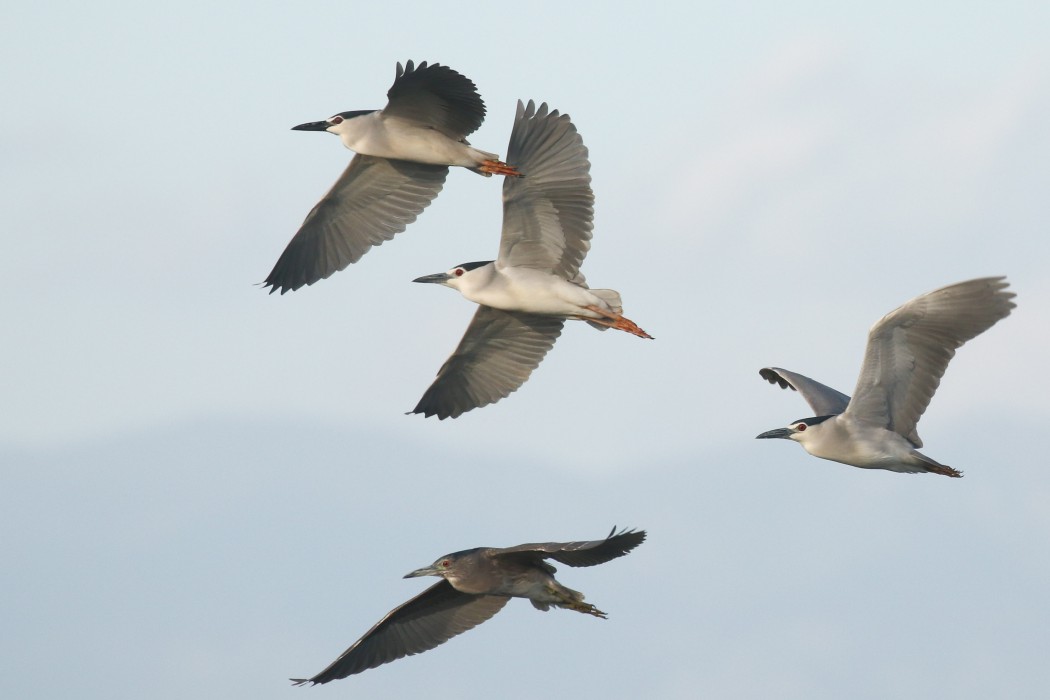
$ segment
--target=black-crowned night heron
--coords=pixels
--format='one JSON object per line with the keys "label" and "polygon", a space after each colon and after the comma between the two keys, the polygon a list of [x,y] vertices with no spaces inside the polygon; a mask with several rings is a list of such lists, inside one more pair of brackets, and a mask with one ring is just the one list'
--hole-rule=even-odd
{"label": "black-crowned night heron", "polygon": [[411,572],[404,577],[437,576],[443,579],[389,613],[325,669],[310,679],[292,679],[295,684],[321,684],[367,670],[406,656],[427,651],[491,618],[513,597],[526,598],[538,609],[545,611],[554,606],[605,618],[606,614],[584,601],[583,594],[564,586],[554,578],[555,568],[544,560],[550,559],[574,567],[594,566],[625,555],[645,540],[645,531],[622,530],[617,533],[614,528],[606,539],[593,541],[535,543],[506,548],[478,548],[447,554],[428,566]]}
{"label": "black-crowned night heron", "polygon": [[414,282],[443,284],[456,290],[480,306],[456,349],[412,412],[454,418],[466,411],[498,401],[520,387],[557,340],[566,319],[585,320],[597,329],[616,328],[647,339],[652,337],[623,315],[619,292],[607,289],[589,289],[578,269],[590,246],[593,224],[593,195],[590,185],[588,152],[569,117],[529,102],[527,107],[519,101],[507,157],[519,166],[526,177],[504,179],[504,213],[498,260],[460,264],[449,271],[417,278]]}
{"label": "black-crowned night heron", "polygon": [[407,62],[403,69],[400,63],[384,109],[341,112],[323,121],[297,125],[294,130],[330,132],[339,136],[345,146],[357,153],[335,185],[311,211],[265,281],[271,292],[284,292],[317,282],[357,261],[373,246],[379,245],[405,229],[440,192],[450,166],[461,166],[487,176],[494,174],[517,175],[517,170],[498,159],[498,155],[474,148],[464,138],[482,125],[486,110],[473,82],[445,65]]}
{"label": "black-crowned night heron", "polygon": [[864,360],[853,398],[799,374],[772,367],[760,369],[760,375],[771,383],[798,391],[818,416],[797,420],[788,427],[762,433],[756,438],[783,438],[797,441],[810,455],[858,467],[908,473],[933,473],[960,478],[962,473],[917,451],[923,445],[916,428],[957,348],[1009,315],[1014,305],[1004,277],[990,277],[950,285],[915,298],[883,317],[871,328]]}

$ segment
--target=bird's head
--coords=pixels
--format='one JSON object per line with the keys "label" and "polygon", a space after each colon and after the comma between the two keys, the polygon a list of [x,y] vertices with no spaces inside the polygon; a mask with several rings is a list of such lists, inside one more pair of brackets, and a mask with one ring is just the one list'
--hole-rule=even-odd
{"label": "bird's head", "polygon": [[463,263],[445,272],[422,276],[413,280],[413,282],[422,283],[435,283],[450,287],[459,290],[461,289],[461,284],[473,277],[472,273],[476,273],[479,269],[488,265],[494,261],[476,261],[478,262]]}
{"label": "bird's head", "polygon": [[472,556],[479,550],[471,549],[444,555],[428,566],[417,569],[407,574],[402,578],[410,578],[426,576],[437,576],[445,578],[452,582],[470,568],[469,563],[475,560]]}
{"label": "bird's head", "polygon": [[326,131],[341,136],[352,129],[359,118],[371,114],[378,110],[358,110],[354,111],[348,111],[337,114],[323,121],[306,123],[292,127],[292,130],[317,131]]}
{"label": "bird's head", "polygon": [[804,444],[811,434],[806,434],[810,429],[833,417],[831,414],[823,416],[800,419],[792,422],[788,427],[775,429],[759,434],[756,439],[779,438],[792,440]]}

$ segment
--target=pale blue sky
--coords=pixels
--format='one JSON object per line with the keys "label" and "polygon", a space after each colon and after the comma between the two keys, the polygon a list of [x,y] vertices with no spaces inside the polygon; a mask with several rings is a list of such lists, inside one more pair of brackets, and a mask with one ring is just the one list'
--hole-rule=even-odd
{"label": "pale blue sky", "polygon": [[[1050,184],[1050,9],[1043,3],[928,3],[575,4],[355,3],[183,3],[158,9],[127,2],[10,7],[0,10],[0,154],[1,317],[6,329],[0,365],[0,542],[0,696],[26,698],[493,697],[492,687],[512,683],[499,697],[817,698],[1042,697],[1048,687],[1050,482],[1040,450],[1050,414],[1044,396],[1050,308],[1046,203]],[[280,298],[255,286],[351,156],[334,137],[289,129],[346,109],[381,108],[398,60],[443,62],[475,80],[490,110],[472,143],[505,154],[516,100],[532,98],[571,114],[591,153],[597,229],[583,271],[592,285],[619,289],[629,315],[657,338],[651,342],[572,323],[528,383],[508,399],[450,422],[407,415],[461,335],[474,309],[456,294],[410,280],[497,252],[501,181],[454,171],[437,201],[405,232],[333,278]],[[1015,314],[959,351],[919,428],[929,455],[966,473],[964,480],[863,471],[809,457],[798,446],[752,439],[809,411],[801,399],[763,383],[756,370],[778,364],[851,392],[870,324],[905,300],[950,282],[1006,273],[1018,295]],[[400,577],[449,550],[600,537],[614,524],[648,529],[650,539],[630,556],[593,569],[560,568],[560,578],[610,614],[608,621],[513,602],[493,620],[433,651],[319,688],[292,688],[285,679],[316,673],[383,615],[427,584]]]}

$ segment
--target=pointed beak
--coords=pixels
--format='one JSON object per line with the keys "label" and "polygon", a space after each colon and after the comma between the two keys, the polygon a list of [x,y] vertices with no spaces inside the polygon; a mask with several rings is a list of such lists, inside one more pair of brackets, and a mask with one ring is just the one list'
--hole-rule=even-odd
{"label": "pointed beak", "polygon": [[320,121],[318,122],[311,122],[302,124],[292,127],[292,130],[315,131],[326,131],[331,124],[327,121]]}
{"label": "pointed beak", "polygon": [[413,282],[420,283],[443,283],[451,279],[451,276],[446,272],[427,275],[414,279]]}
{"label": "pointed beak", "polygon": [[410,578],[426,576],[440,576],[441,574],[432,566],[428,566],[412,571],[404,576],[405,579]]}
{"label": "pointed beak", "polygon": [[756,439],[781,438],[786,439],[790,439],[790,437],[793,433],[789,428],[780,428],[772,430],[760,434],[756,436]]}

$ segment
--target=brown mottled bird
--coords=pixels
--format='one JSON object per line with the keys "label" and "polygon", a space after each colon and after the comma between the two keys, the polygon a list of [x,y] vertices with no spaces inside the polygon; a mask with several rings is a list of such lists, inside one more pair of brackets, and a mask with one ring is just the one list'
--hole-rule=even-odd
{"label": "brown mottled bird", "polygon": [[444,579],[390,612],[324,670],[309,679],[292,679],[295,684],[322,684],[367,670],[406,656],[429,650],[491,618],[513,597],[527,598],[538,609],[546,611],[552,606],[569,609],[604,618],[606,614],[584,601],[583,594],[564,586],[554,578],[555,568],[545,560],[550,559],[574,567],[594,566],[625,555],[645,540],[645,531],[623,530],[617,533],[614,527],[606,539],[593,541],[533,543],[506,548],[478,548],[447,554],[428,566],[411,572],[404,577],[437,576]]}

